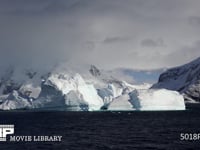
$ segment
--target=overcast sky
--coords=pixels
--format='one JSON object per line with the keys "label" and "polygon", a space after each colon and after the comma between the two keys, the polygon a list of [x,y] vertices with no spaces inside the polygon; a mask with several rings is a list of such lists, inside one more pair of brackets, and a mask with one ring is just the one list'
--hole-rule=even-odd
{"label": "overcast sky", "polygon": [[139,69],[153,69],[180,65],[192,60],[200,56],[200,0],[0,0],[0,65],[11,64],[30,65],[38,67],[47,67],[61,61],[67,61],[74,65],[87,64],[94,64],[101,68],[108,69],[121,67]]}

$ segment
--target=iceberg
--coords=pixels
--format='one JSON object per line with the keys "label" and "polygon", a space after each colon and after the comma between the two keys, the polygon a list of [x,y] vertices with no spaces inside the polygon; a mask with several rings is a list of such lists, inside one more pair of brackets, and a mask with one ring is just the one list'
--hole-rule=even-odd
{"label": "iceberg", "polygon": [[17,76],[11,70],[11,75],[7,74],[1,78],[0,93],[0,110],[25,109],[57,110],[76,111],[88,111],[111,110],[122,111],[133,110],[184,110],[185,106],[183,96],[177,92],[164,89],[149,89],[150,85],[149,84],[133,85],[112,76],[99,71],[97,68],[93,67],[90,71],[91,75],[84,74],[61,68],[56,68],[56,69],[44,74],[38,72],[32,71],[21,72],[22,75],[19,74],[20,79],[15,79]]}
{"label": "iceberg", "polygon": [[31,107],[31,102],[26,99],[21,97],[18,93],[18,92],[14,90],[13,92],[8,95],[4,95],[0,97],[2,105],[1,103],[0,108],[2,110],[20,109],[27,109]]}
{"label": "iceberg", "polygon": [[48,107],[65,107],[63,106],[74,108],[73,110],[75,111],[80,110],[85,110],[85,109],[90,111],[99,110],[103,104],[103,100],[101,98],[97,93],[97,91],[92,84],[87,84],[84,80],[78,73],[74,74],[64,73],[57,73],[53,74],[44,82],[42,86],[42,90],[38,99],[33,102],[33,104],[35,108]]}
{"label": "iceberg", "polygon": [[129,94],[130,98],[130,101],[135,109],[138,110],[185,110],[185,105],[183,96],[178,93],[178,92],[165,89],[154,90],[152,89],[148,89],[146,90],[135,90]]}
{"label": "iceberg", "polygon": [[70,91],[65,97],[65,105],[70,106],[68,109],[68,110],[75,111],[85,111],[89,110],[88,105],[88,103],[84,101],[84,100],[81,94],[77,91]]}
{"label": "iceberg", "polygon": [[121,111],[119,110],[126,111],[135,110],[129,100],[130,100],[130,98],[128,94],[127,94],[120,96],[113,100],[114,101],[110,103],[108,107],[108,110],[113,111]]}
{"label": "iceberg", "polygon": [[157,111],[166,110],[185,110],[185,105],[183,96],[181,95],[177,92],[164,89],[157,90],[147,89],[136,89],[138,90],[134,90],[131,92],[118,97],[111,102],[108,107],[108,110],[123,110],[121,111],[130,110],[159,110]]}

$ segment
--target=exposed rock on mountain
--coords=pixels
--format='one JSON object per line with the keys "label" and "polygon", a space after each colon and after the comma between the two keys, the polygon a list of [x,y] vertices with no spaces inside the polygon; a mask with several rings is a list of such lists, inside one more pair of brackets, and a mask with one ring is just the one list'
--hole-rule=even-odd
{"label": "exposed rock on mountain", "polygon": [[158,82],[151,87],[153,88],[165,88],[170,90],[174,90],[179,92],[184,95],[185,100],[190,101],[194,100],[200,102],[200,58],[197,59],[189,63],[182,66],[176,67],[168,70],[160,75]]}
{"label": "exposed rock on mountain", "polygon": [[90,69],[91,70],[89,70],[92,75],[96,77],[101,75],[100,70],[98,69],[93,65],[92,64]]}

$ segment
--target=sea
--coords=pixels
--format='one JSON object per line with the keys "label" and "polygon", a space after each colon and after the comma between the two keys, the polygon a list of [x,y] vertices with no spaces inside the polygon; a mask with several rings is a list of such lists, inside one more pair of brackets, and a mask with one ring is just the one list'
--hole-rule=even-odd
{"label": "sea", "polygon": [[[75,150],[141,150],[169,150],[200,149],[200,133],[200,104],[187,104],[187,109],[184,111],[114,111],[80,112],[50,111],[26,111],[28,110],[20,111],[0,111],[0,125],[14,125],[14,133],[11,135],[7,135],[7,141],[0,141],[0,150]],[[9,136],[62,136],[62,141],[9,141]]]}

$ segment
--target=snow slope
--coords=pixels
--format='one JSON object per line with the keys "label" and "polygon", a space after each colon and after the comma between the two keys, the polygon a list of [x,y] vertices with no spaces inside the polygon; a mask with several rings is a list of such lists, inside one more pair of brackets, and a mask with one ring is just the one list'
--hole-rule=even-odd
{"label": "snow slope", "polygon": [[174,90],[179,92],[184,95],[185,100],[194,100],[200,102],[200,58],[197,59],[189,63],[182,66],[176,67],[168,70],[160,75],[158,82],[151,87],[154,89],[165,88],[170,90]]}

